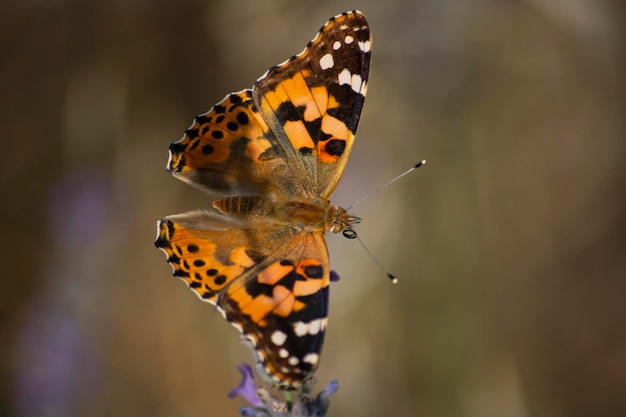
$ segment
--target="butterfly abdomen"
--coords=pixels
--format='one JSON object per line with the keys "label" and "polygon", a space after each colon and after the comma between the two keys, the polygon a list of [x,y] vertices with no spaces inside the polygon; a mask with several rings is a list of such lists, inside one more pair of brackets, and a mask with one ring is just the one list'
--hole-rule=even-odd
{"label": "butterfly abdomen", "polygon": [[258,196],[232,196],[213,202],[213,207],[228,215],[246,218],[253,221],[269,220],[270,222],[288,224],[295,229],[313,231],[323,231],[328,230],[327,223],[330,217],[334,217],[334,208],[326,201],[320,198],[310,199],[300,199],[276,201]]}
{"label": "butterfly abdomen", "polygon": [[273,205],[269,203],[268,200],[258,196],[237,196],[233,197],[229,197],[213,202],[213,206],[225,214],[244,217],[253,217],[266,218],[272,216],[274,209]]}

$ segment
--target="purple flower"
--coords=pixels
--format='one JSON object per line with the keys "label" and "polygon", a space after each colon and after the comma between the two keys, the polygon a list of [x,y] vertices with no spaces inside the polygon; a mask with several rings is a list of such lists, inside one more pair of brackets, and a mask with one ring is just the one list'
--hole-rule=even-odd
{"label": "purple flower", "polygon": [[238,395],[242,396],[245,400],[255,407],[262,407],[263,403],[257,394],[257,388],[254,382],[252,371],[249,365],[245,364],[242,364],[237,367],[242,375],[242,379],[238,387],[231,390],[228,395],[228,398],[234,398]]}
{"label": "purple flower", "polygon": [[337,380],[333,380],[328,383],[328,384],[324,390],[320,395],[330,396],[334,393],[339,389],[339,385]]}
{"label": "purple flower", "polygon": [[[337,391],[339,386],[336,380],[331,381],[314,399],[312,392],[316,381],[314,377],[303,380],[299,394],[297,390],[283,391],[284,399],[280,400],[272,395],[266,389],[257,387],[254,383],[252,369],[246,363],[237,367],[242,375],[242,380],[238,387],[231,390],[228,395],[230,399],[240,395],[253,406],[240,406],[240,415],[244,417],[291,417],[295,416],[308,417],[324,417],[330,405],[330,396]],[[295,399],[292,393],[296,393]]]}

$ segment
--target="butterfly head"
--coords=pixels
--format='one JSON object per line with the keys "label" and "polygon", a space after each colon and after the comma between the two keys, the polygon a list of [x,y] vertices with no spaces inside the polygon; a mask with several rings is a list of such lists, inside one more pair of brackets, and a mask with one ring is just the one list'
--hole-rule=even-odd
{"label": "butterfly head", "polygon": [[327,222],[327,230],[334,233],[338,233],[347,230],[351,230],[353,225],[360,223],[361,218],[350,214],[343,208],[335,206],[331,206],[330,210],[332,215],[329,218]]}

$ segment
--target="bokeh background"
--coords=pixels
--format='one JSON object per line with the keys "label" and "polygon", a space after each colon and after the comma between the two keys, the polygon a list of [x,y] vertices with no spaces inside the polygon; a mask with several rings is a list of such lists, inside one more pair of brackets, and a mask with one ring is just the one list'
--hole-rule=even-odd
{"label": "bokeh background", "polygon": [[40,1],[3,1],[0,23],[1,246],[3,275],[0,296],[0,416],[236,416],[242,400],[227,400],[226,393],[240,381],[235,365],[252,360],[235,330],[171,276],[163,255],[153,247],[156,218],[210,205],[210,198],[171,177],[165,170],[168,143],[179,139],[194,117],[231,92],[250,86],[267,68],[300,51],[329,17],[347,9],[362,9],[375,35],[369,92],[354,149],[333,203],[347,206],[423,158],[428,165],[359,206],[356,213],[365,219],[357,231],[378,260],[401,279],[392,286],[356,242],[328,235],[332,264],[342,280],[332,285],[330,325],[318,375],[318,389],[337,378],[341,388],[332,400],[330,416],[503,417],[626,416],[626,101],[625,8],[623,2],[587,0],[365,1]]}

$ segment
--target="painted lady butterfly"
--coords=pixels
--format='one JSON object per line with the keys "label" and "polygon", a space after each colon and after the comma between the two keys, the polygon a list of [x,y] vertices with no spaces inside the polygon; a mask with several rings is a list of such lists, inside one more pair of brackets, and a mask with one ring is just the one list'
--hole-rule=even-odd
{"label": "painted lady butterfly", "polygon": [[201,299],[211,303],[254,344],[260,367],[274,382],[284,387],[296,387],[317,369],[327,323],[330,271],[328,253],[323,233],[350,230],[360,219],[329,203],[328,199],[339,181],[351,150],[367,89],[372,40],[366,19],[360,12],[351,10],[329,20],[301,53],[270,69],[249,89],[230,94],[204,114],[197,116],[180,141],[171,144],[167,169],[177,178],[208,191],[222,194],[223,198],[213,202],[214,210],[200,210],[159,219],[156,246],[164,252],[176,276],[184,280]]}

